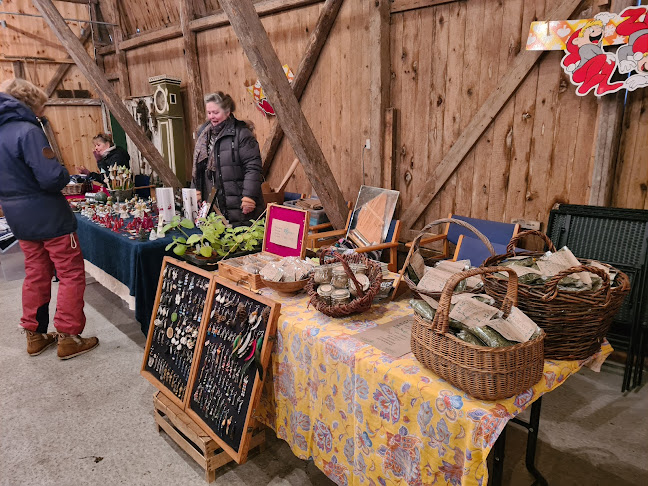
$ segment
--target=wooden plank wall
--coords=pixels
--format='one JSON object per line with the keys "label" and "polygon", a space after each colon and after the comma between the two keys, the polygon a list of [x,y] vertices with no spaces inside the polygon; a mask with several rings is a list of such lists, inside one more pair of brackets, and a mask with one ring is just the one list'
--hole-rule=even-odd
{"label": "wooden plank wall", "polygon": [[616,172],[615,185],[612,202],[612,206],[639,209],[648,209],[648,89],[644,89],[628,93],[620,150]]}
{"label": "wooden plank wall", "polygon": [[[96,170],[96,162],[92,154],[93,145],[92,137],[103,130],[101,108],[94,106],[53,106],[46,108],[44,114],[49,118],[66,165],[70,173],[78,173],[75,166],[84,165],[91,170]],[[47,25],[41,18],[3,15],[1,19],[6,20],[7,28],[0,28],[0,49],[1,57],[16,56],[49,58],[59,60],[67,58],[68,54]],[[26,62],[24,65],[25,79],[44,89],[60,64]],[[95,96],[91,86],[77,68],[73,64],[59,85],[59,89],[80,89],[89,90]],[[89,19],[88,6],[64,2],[55,2],[58,8],[64,18]],[[3,11],[28,13],[38,15],[38,11],[29,0],[4,0],[1,5]],[[0,62],[0,82],[14,76],[12,63]],[[80,22],[68,22],[75,35],[80,36]],[[88,53],[93,53],[92,46],[89,42]]]}
{"label": "wooden plank wall", "polygon": [[[398,165],[397,184],[404,206],[426,188],[423,184],[489,94],[494,90],[525,42],[531,20],[544,19],[544,12],[556,6],[557,0],[526,2],[522,0],[470,0],[466,2],[454,2],[392,15],[391,45],[392,81],[392,104],[399,112],[397,140]],[[543,56],[420,219],[415,228],[452,212],[473,217],[509,222],[513,217],[547,222],[549,209],[556,203],[586,204],[588,199],[591,150],[594,137],[592,120],[596,117],[596,99],[592,96],[579,98],[560,68],[561,52],[549,52]],[[590,2],[585,2],[586,9],[574,18],[580,18],[591,13]]]}

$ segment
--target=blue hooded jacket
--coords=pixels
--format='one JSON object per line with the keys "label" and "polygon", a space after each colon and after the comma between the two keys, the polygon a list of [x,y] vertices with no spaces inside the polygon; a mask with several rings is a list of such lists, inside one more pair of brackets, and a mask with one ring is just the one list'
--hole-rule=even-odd
{"label": "blue hooded jacket", "polygon": [[42,240],[58,237],[76,231],[77,225],[76,219],[61,191],[69,181],[69,173],[54,156],[47,139],[33,111],[13,97],[5,93],[0,93],[0,202],[9,226],[18,240]]}

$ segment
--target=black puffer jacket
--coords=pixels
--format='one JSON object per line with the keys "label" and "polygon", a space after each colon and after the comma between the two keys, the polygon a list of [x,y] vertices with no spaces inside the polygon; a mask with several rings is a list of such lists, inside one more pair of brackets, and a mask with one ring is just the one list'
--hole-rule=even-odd
{"label": "black puffer jacket", "polygon": [[125,166],[130,169],[130,156],[126,150],[118,146],[114,146],[114,148],[109,151],[102,156],[102,158],[97,161],[97,164],[100,172],[103,170],[108,173],[109,168],[114,165],[121,166]]}
{"label": "black puffer jacket", "polygon": [[[226,124],[213,143],[215,171],[207,171],[206,176],[210,178],[214,186],[218,191],[218,204],[219,208],[226,218],[234,225],[256,218],[262,213],[264,208],[261,188],[262,176],[262,166],[260,152],[257,140],[244,122],[238,120],[231,115]],[[244,214],[241,209],[241,203],[242,197],[248,197],[254,200],[257,208],[252,213]],[[204,170],[207,161],[194,161],[197,165],[198,171]],[[203,195],[204,199],[209,196]]]}
{"label": "black puffer jacket", "polygon": [[76,219],[61,191],[69,181],[69,173],[57,160],[33,111],[16,99],[4,93],[0,93],[0,202],[9,225],[16,238],[22,240],[43,240],[57,237],[74,232],[77,228]]}

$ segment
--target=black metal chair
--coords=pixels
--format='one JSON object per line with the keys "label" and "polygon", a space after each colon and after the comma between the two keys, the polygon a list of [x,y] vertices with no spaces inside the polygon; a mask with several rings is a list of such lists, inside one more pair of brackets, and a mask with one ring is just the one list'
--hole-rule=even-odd
{"label": "black metal chair", "polygon": [[631,281],[632,289],[615,318],[608,335],[608,339],[615,348],[628,351],[621,392],[632,389],[641,383],[646,346],[645,337],[648,332],[648,315],[646,303],[648,302],[648,286],[646,282],[648,275],[648,211],[640,210],[561,204],[551,211],[548,224],[547,233],[558,249],[566,245],[577,257],[595,259],[612,265],[627,273]]}

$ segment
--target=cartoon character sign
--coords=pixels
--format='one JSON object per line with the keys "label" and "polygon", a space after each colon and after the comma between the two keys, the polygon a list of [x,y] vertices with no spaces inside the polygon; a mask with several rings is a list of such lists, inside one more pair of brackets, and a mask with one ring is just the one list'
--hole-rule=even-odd
{"label": "cartoon character sign", "polygon": [[595,89],[595,95],[600,96],[618,91],[624,87],[624,82],[609,82],[616,69],[616,58],[613,54],[604,52],[601,43],[605,26],[602,20],[595,19],[588,22],[570,36],[566,44],[567,55],[563,59],[561,63],[566,73],[570,75],[572,83],[578,86],[576,93],[583,96]]}
{"label": "cartoon character sign", "polygon": [[[259,80],[258,80],[252,85],[246,85],[246,88],[253,97],[256,107],[266,116],[275,116],[275,111],[267,99]],[[292,83],[294,76],[288,65],[282,65],[283,69],[289,82]]]}
{"label": "cartoon character sign", "polygon": [[616,29],[617,33],[621,35],[628,36],[628,41],[626,45],[620,47],[617,52],[618,64],[618,68],[619,72],[625,74],[636,70],[636,74],[629,76],[625,83],[627,89],[632,91],[638,88],[648,86],[648,7],[637,7],[635,8],[627,8],[621,14],[625,19]]}
{"label": "cartoon character sign", "polygon": [[[573,84],[577,86],[576,92],[580,97],[592,92],[597,96],[613,93],[622,89],[633,90],[648,86],[648,6],[627,7],[619,14],[604,12],[596,15],[594,19],[554,21],[542,21],[532,23],[527,44],[527,50],[548,50],[561,49],[565,51],[561,64]],[[619,46],[615,54],[604,49],[613,49]]]}

